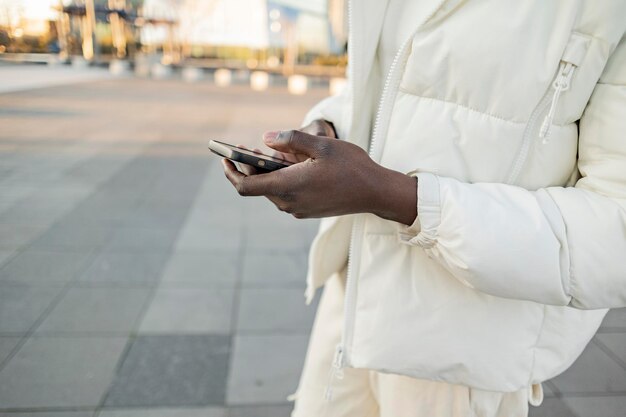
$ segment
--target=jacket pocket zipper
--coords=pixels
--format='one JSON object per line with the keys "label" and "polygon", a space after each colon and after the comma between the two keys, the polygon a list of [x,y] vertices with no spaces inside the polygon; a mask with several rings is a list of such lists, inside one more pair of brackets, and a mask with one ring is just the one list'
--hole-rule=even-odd
{"label": "jacket pocket zipper", "polygon": [[551,102],[550,110],[544,119],[540,129],[539,136],[542,140],[543,145],[547,143],[555,114],[558,101],[562,92],[569,90],[572,77],[576,66],[569,62],[561,61],[557,75],[552,84],[554,91]]}
{"label": "jacket pocket zipper", "polygon": [[[521,146],[516,159],[508,177],[506,183],[516,185],[528,158],[535,134],[537,126],[541,119],[541,123],[537,135],[545,145],[548,141],[561,94],[570,89],[574,73],[576,69],[582,62],[586,53],[590,41],[588,37],[575,31],[570,38],[561,57],[557,72],[551,84],[540,101],[532,112],[523,134]],[[549,109],[545,117],[541,118],[549,105]]]}
{"label": "jacket pocket zipper", "polygon": [[[573,63],[561,60],[557,74],[554,78],[549,88],[531,114],[523,134],[521,146],[516,160],[510,173],[506,183],[511,184],[516,184],[528,158],[536,129],[537,124],[543,120],[537,136],[541,139],[543,144],[547,143],[561,93],[569,89],[571,85],[571,80],[576,67]],[[541,119],[541,115],[545,112],[549,104],[549,110],[543,119]]]}

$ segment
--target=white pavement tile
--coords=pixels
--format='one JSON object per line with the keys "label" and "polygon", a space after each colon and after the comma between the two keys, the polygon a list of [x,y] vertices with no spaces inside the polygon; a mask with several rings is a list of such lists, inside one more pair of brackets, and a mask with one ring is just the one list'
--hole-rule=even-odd
{"label": "white pavement tile", "polygon": [[3,408],[76,407],[96,407],[113,377],[116,365],[126,343],[126,338],[79,338],[35,337],[28,340],[0,373],[0,402]]}
{"label": "white pavement tile", "polygon": [[227,405],[275,404],[286,403],[287,397],[295,392],[299,379],[304,360],[309,335],[278,335],[248,336],[242,335],[235,337],[234,349],[231,355],[231,364],[227,392]]}
{"label": "white pavement tile", "polygon": [[235,291],[227,289],[196,289],[160,288],[156,293],[144,317],[139,329],[140,333],[175,333],[179,334],[188,333],[230,333],[232,306]]}

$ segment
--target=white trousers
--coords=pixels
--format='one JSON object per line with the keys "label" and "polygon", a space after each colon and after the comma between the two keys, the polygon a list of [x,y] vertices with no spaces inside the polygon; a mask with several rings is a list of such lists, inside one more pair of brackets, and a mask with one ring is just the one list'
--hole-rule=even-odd
{"label": "white trousers", "polygon": [[528,393],[526,389],[511,393],[502,393],[478,390],[463,386],[380,373],[364,369],[345,368],[343,379],[335,379],[333,383],[333,398],[330,403],[323,398],[329,379],[329,373],[336,346],[340,341],[342,332],[345,285],[345,274],[335,274],[326,284],[316,316],[298,389],[295,395],[295,409],[291,417],[528,417]]}

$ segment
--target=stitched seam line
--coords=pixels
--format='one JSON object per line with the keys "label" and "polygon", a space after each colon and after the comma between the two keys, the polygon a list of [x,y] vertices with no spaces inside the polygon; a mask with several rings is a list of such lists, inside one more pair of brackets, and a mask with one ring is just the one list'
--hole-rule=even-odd
{"label": "stitched seam line", "polygon": [[565,244],[567,245],[569,262],[568,263],[568,279],[567,283],[562,283],[563,289],[567,297],[570,297],[571,301],[573,298],[571,290],[573,282],[573,265],[572,260],[571,245],[569,244],[568,235],[567,224],[565,223],[565,219],[561,210],[559,206],[554,199],[554,197],[547,190],[545,193],[552,202],[561,217],[565,231]]}
{"label": "stitched seam line", "polygon": [[400,87],[399,91],[419,98],[421,99],[441,102],[447,104],[453,105],[474,113],[485,116],[507,123],[518,125],[523,125],[527,124],[527,121],[515,121],[504,118],[504,117],[481,111],[459,103],[454,102],[439,98],[422,96],[414,92],[409,90],[405,87]]}
{"label": "stitched seam line", "polygon": [[536,361],[537,347],[546,321],[547,311],[547,305],[543,305],[542,314],[542,319],[540,327],[537,336],[537,338],[533,346],[532,353],[532,357],[531,366],[529,374],[527,386],[530,386],[534,375],[534,370]]}

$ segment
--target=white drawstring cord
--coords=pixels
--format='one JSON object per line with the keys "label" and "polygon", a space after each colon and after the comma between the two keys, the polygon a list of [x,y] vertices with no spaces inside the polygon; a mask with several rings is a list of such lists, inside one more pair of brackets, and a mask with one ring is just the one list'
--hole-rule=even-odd
{"label": "white drawstring cord", "polygon": [[570,63],[562,62],[559,67],[559,70],[552,84],[555,91],[552,98],[550,109],[543,122],[540,129],[539,137],[543,139],[541,143],[546,144],[548,141],[549,135],[554,117],[556,112],[556,108],[561,94],[563,91],[567,91],[570,87],[570,83],[573,73],[574,65]]}

